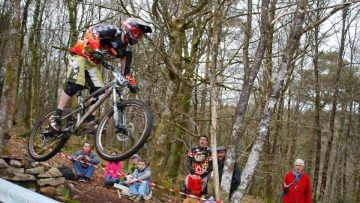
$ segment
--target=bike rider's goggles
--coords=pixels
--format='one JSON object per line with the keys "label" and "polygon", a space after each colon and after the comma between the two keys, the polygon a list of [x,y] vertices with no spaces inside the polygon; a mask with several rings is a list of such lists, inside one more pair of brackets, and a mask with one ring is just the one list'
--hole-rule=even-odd
{"label": "bike rider's goggles", "polygon": [[134,45],[139,42],[142,38],[144,34],[142,30],[140,28],[133,26],[128,30],[128,35],[130,38],[130,44],[133,45]]}

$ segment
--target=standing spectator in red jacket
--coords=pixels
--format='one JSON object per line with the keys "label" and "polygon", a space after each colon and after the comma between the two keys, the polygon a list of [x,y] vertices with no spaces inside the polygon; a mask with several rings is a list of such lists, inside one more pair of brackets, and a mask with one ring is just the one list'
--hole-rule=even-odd
{"label": "standing spectator in red jacket", "polygon": [[303,160],[301,159],[297,159],[294,163],[294,168],[292,171],[288,172],[285,178],[283,185],[283,191],[284,195],[282,199],[283,203],[311,203],[312,201],[311,197],[312,198],[310,182],[310,178],[304,171],[304,169],[305,165]]}

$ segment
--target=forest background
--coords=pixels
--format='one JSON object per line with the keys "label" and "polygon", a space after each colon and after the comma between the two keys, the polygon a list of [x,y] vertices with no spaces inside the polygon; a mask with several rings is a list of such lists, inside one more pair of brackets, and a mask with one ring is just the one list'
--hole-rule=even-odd
{"label": "forest background", "polygon": [[[295,159],[302,158],[306,163],[306,170],[312,180],[314,202],[360,202],[360,152],[359,148],[360,102],[359,88],[360,84],[359,64],[360,60],[359,1],[313,0],[292,0],[288,1],[272,0],[247,1],[239,0],[214,1],[202,0],[164,1],[160,0],[85,0],[0,0],[0,92],[0,146],[2,155],[7,153],[9,132],[14,125],[23,125],[30,129],[39,115],[56,106],[66,72],[66,53],[89,26],[101,23],[111,23],[120,25],[122,20],[130,16],[139,17],[151,25],[155,31],[134,48],[133,70],[141,88],[137,97],[150,105],[155,117],[152,135],[139,154],[150,160],[155,182],[166,182],[176,189],[186,173],[186,151],[195,144],[198,136],[204,134],[211,137],[211,145],[226,145],[228,150],[221,190],[222,198],[227,196],[233,163],[238,162],[243,172],[241,184],[232,198],[232,202],[240,202],[245,193],[261,198],[266,202],[278,202],[284,174],[290,170]],[[111,75],[104,69],[103,75],[109,79]]]}

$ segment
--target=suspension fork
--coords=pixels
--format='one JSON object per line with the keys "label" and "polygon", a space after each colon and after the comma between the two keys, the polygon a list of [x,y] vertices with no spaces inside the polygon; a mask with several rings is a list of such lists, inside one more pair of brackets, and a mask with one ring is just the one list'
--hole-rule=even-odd
{"label": "suspension fork", "polygon": [[113,98],[113,102],[114,118],[115,128],[118,128],[119,126],[119,113],[118,108],[119,110],[118,103],[118,97],[116,89],[116,87],[114,84],[112,88]]}
{"label": "suspension fork", "polygon": [[[122,109],[119,109],[119,105],[121,101],[121,96],[119,97],[120,92],[119,94],[114,86],[112,90],[113,96],[113,103],[114,117],[115,127],[120,130],[125,128],[126,120],[126,116],[124,112],[122,112]],[[120,110],[121,112],[118,111]]]}

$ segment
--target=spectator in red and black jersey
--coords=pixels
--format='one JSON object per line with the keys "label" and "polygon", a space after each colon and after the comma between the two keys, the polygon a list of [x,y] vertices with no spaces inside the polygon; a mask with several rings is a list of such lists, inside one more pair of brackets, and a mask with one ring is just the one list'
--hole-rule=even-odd
{"label": "spectator in red and black jersey", "polygon": [[187,165],[190,173],[185,179],[185,183],[180,190],[185,193],[190,194],[197,196],[201,196],[202,195],[207,194],[207,186],[208,176],[212,169],[211,154],[211,150],[208,146],[208,137],[204,135],[201,135],[198,141],[199,145],[192,147],[188,153],[188,158]]}

